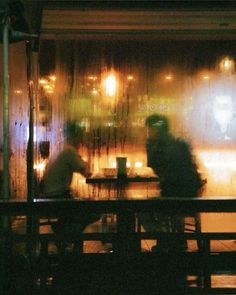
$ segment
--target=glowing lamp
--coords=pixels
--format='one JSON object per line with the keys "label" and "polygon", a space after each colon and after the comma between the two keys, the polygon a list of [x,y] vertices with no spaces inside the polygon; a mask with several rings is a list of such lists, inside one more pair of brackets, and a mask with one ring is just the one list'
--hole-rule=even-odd
{"label": "glowing lamp", "polygon": [[234,71],[235,64],[233,60],[228,57],[226,57],[222,59],[219,65],[220,66],[220,70],[223,72],[225,72],[225,73]]}
{"label": "glowing lamp", "polygon": [[56,81],[56,76],[55,75],[51,75],[50,77],[49,75],[49,79],[52,81]]}
{"label": "glowing lamp", "polygon": [[126,165],[127,168],[130,168],[131,167],[131,163],[129,162],[127,162]]}
{"label": "glowing lamp", "polygon": [[172,81],[172,76],[171,75],[167,75],[165,78],[165,79],[170,81],[171,79]]}
{"label": "glowing lamp", "polygon": [[114,74],[109,74],[105,79],[105,90],[107,95],[110,96],[114,96],[116,92],[117,84],[116,78],[115,78]]}
{"label": "glowing lamp", "polygon": [[41,79],[40,78],[39,83],[43,85],[47,84],[47,83],[46,79]]}
{"label": "glowing lamp", "polygon": [[141,168],[143,165],[143,163],[139,161],[135,162],[135,167],[137,168]]}

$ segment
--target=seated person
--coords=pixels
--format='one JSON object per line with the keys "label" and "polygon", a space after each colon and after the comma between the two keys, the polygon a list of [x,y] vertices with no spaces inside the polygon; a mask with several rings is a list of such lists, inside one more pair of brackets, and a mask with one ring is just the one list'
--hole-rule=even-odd
{"label": "seated person", "polygon": [[[179,198],[190,198],[199,196],[202,186],[202,181],[197,170],[197,166],[191,152],[189,144],[182,139],[176,138],[170,133],[168,121],[166,117],[158,114],[153,114],[146,119],[146,125],[148,129],[148,136],[146,148],[147,152],[147,160],[148,164],[160,178],[160,183],[161,197],[168,198],[174,197]],[[155,230],[167,232],[184,232],[184,217],[180,215],[174,216],[167,216],[167,214],[141,214],[140,220],[145,230],[151,231]],[[169,240],[163,239],[158,239],[158,243],[156,249],[167,251],[183,250],[187,248],[187,242],[183,239]]]}
{"label": "seated person", "polygon": [[[70,122],[66,124],[65,133],[65,137],[66,141],[63,150],[51,158],[45,170],[42,183],[42,190],[45,198],[55,199],[66,198],[73,198],[70,189],[73,173],[78,172],[85,176],[85,177],[89,175],[88,165],[77,152],[77,150],[81,142],[82,134],[82,128],[75,122]],[[78,216],[62,217],[51,227],[56,234],[73,234],[80,233],[84,230],[86,226],[96,221],[101,217],[97,214],[87,214]]]}

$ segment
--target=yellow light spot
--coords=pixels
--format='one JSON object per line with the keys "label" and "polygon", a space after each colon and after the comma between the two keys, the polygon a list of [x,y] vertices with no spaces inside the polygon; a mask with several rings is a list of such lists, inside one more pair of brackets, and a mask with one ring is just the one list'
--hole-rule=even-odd
{"label": "yellow light spot", "polygon": [[137,168],[141,168],[143,165],[143,163],[139,161],[135,162],[135,165],[133,165]]}
{"label": "yellow light spot", "polygon": [[105,82],[105,90],[107,95],[110,96],[114,96],[116,92],[117,84],[116,79],[114,75],[115,74],[110,74],[106,77]]}
{"label": "yellow light spot", "polygon": [[50,90],[45,91],[49,94],[55,93],[54,92],[54,91],[49,89]]}
{"label": "yellow light spot", "polygon": [[127,78],[127,80],[131,81],[132,80],[135,78],[131,75],[128,75]]}
{"label": "yellow light spot", "polygon": [[233,60],[228,57],[226,57],[222,59],[220,63],[220,70],[224,72],[228,72],[232,70],[234,70],[234,68],[235,64]]}
{"label": "yellow light spot", "polygon": [[166,78],[164,79],[168,80],[172,80],[172,76],[170,75],[168,75],[164,77]]}
{"label": "yellow light spot", "polygon": [[18,95],[23,93],[22,90],[18,89],[14,91],[15,94],[19,94]]}
{"label": "yellow light spot", "polygon": [[87,77],[89,78],[87,79],[94,81],[98,80],[97,79],[97,77],[92,75]]}
{"label": "yellow light spot", "polygon": [[98,90],[97,89],[93,89],[92,92],[92,94],[97,95],[98,94]]}
{"label": "yellow light spot", "polygon": [[49,85],[47,83],[44,87],[45,89],[50,90],[53,88]]}
{"label": "yellow light spot", "polygon": [[56,81],[56,76],[55,75],[51,75],[50,77],[49,75],[49,79],[52,81]]}
{"label": "yellow light spot", "polygon": [[47,84],[47,80],[45,79],[41,79],[40,78],[39,83],[43,85]]}
{"label": "yellow light spot", "polygon": [[209,80],[209,76],[205,75],[207,76],[203,76],[204,81],[205,80]]}
{"label": "yellow light spot", "polygon": [[36,170],[36,172],[39,178],[41,178],[43,175],[45,170],[46,164],[46,162],[44,161],[40,162],[38,162],[34,164],[34,170]]}

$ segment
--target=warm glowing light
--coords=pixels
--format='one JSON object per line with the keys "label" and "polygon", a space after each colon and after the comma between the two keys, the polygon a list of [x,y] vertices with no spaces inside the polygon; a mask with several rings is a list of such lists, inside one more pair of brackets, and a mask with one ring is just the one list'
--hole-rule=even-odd
{"label": "warm glowing light", "polygon": [[164,79],[168,80],[172,80],[172,76],[170,75],[168,75],[164,77],[166,78]]}
{"label": "warm glowing light", "polygon": [[210,77],[206,75],[204,76],[203,77],[204,80],[209,80],[210,78]]}
{"label": "warm glowing light", "polygon": [[34,169],[36,169],[38,171],[44,171],[45,167],[45,163],[43,162],[35,164],[34,165]]}
{"label": "warm glowing light", "polygon": [[[112,162],[111,165],[112,168],[117,168],[117,163],[116,162]],[[127,161],[126,163],[126,167],[129,168],[131,167],[131,162]]]}
{"label": "warm glowing light", "polygon": [[114,74],[109,74],[105,79],[105,90],[107,95],[110,96],[114,96],[116,92],[117,84],[117,82]]}
{"label": "warm glowing light", "polygon": [[228,57],[226,57],[222,59],[220,63],[220,70],[224,72],[232,72],[230,71],[234,70],[234,68],[235,64],[233,60]]}
{"label": "warm glowing light", "polygon": [[38,176],[40,179],[43,175],[45,170],[46,164],[46,162],[44,161],[40,162],[34,164],[34,169],[35,169]]}
{"label": "warm glowing light", "polygon": [[22,90],[18,89],[13,92],[16,94],[22,94],[24,92]]}
{"label": "warm glowing light", "polygon": [[56,80],[56,76],[54,75],[53,75],[49,76],[49,78],[50,80],[55,82]]}
{"label": "warm glowing light", "polygon": [[127,78],[127,80],[131,81],[132,80],[135,78],[131,75],[128,75]]}
{"label": "warm glowing light", "polygon": [[39,82],[43,87],[46,93],[49,94],[54,93],[54,92],[56,77],[55,75],[51,75],[44,78],[39,79]]}
{"label": "warm glowing light", "polygon": [[231,177],[235,174],[236,168],[236,152],[232,151],[228,151],[224,150],[225,151],[219,151],[216,150],[212,151],[199,151],[198,154],[199,159],[205,168],[207,173],[209,176],[211,178],[218,183],[230,183],[231,179]]}
{"label": "warm glowing light", "polygon": [[98,90],[94,88],[92,91],[92,94],[97,95],[98,94]]}
{"label": "warm glowing light", "polygon": [[224,60],[223,64],[224,68],[228,69],[230,67],[230,63],[229,59],[225,59],[227,60]]}
{"label": "warm glowing light", "polygon": [[45,79],[41,79],[40,78],[39,83],[43,85],[47,84],[47,80]]}
{"label": "warm glowing light", "polygon": [[88,75],[88,79],[94,81],[98,80],[97,79],[97,77],[95,76],[91,76],[93,75],[89,76]]}
{"label": "warm glowing light", "polygon": [[84,178],[78,178],[77,181],[79,184],[85,184],[86,183],[86,179]]}
{"label": "warm glowing light", "polygon": [[105,122],[104,125],[105,126],[109,127],[114,126],[114,123],[112,122]]}
{"label": "warm glowing light", "polygon": [[51,89],[48,89],[46,92],[49,94],[51,94],[55,92]]}
{"label": "warm glowing light", "polygon": [[143,163],[139,161],[136,161],[134,165],[136,168],[141,168],[143,165]]}
{"label": "warm glowing light", "polygon": [[236,170],[236,161],[227,162],[217,161],[211,162],[213,161],[205,161],[204,163],[206,167],[212,167],[225,168],[229,168],[233,170]]}

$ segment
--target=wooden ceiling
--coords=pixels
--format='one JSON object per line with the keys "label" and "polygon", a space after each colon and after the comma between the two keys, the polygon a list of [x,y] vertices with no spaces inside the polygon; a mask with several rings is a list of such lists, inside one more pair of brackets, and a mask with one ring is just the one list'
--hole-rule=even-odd
{"label": "wooden ceiling", "polygon": [[43,9],[41,28],[41,38],[46,39],[102,39],[106,38],[159,39],[183,39],[236,40],[236,7],[228,8],[225,6],[209,9],[209,7],[196,8],[192,9],[189,7],[180,9],[176,5],[176,9],[170,7],[166,8],[161,7],[145,8],[139,8],[103,7],[82,7],[66,7],[48,6]]}

